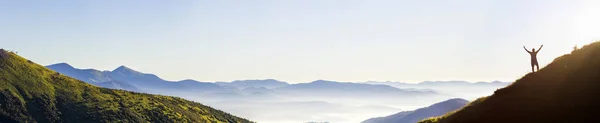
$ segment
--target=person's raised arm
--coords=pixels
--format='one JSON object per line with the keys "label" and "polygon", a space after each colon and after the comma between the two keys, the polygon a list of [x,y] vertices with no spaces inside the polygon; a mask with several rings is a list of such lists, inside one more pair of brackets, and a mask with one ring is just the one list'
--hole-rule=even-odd
{"label": "person's raised arm", "polygon": [[528,49],[524,46],[523,47],[528,53],[532,53],[528,50],[526,50]]}
{"label": "person's raised arm", "polygon": [[536,51],[536,53],[540,51],[543,47],[543,45],[539,46],[541,47]]}

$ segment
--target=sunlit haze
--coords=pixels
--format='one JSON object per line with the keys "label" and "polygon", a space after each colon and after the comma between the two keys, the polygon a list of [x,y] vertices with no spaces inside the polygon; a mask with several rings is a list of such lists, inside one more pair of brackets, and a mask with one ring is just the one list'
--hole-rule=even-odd
{"label": "sunlit haze", "polygon": [[155,74],[167,80],[195,79],[201,81],[227,81],[249,79],[276,79],[292,83],[307,82],[320,79],[352,82],[373,81],[390,81],[417,82],[429,80],[512,81],[530,71],[529,55],[522,49],[523,44],[529,49],[545,44],[538,56],[540,65],[544,66],[560,55],[569,53],[575,45],[581,46],[600,39],[600,0],[428,0],[424,1],[406,0],[262,0],[255,1],[211,0],[183,0],[179,1],[149,0],[95,0],[21,1],[0,1],[0,47],[16,51],[21,55],[43,65],[65,62],[79,68],[89,68],[111,70],[124,65],[136,70]]}

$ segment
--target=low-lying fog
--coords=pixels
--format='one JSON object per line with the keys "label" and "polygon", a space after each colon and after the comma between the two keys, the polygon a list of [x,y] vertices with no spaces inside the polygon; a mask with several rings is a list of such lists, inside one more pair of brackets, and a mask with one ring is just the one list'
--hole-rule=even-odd
{"label": "low-lying fog", "polygon": [[[359,94],[352,92],[339,92],[340,94],[333,94],[337,91],[325,92],[316,92],[304,90],[291,94],[288,92],[281,92],[275,91],[271,93],[263,94],[252,93],[243,95],[236,95],[233,99],[227,94],[204,96],[195,96],[189,95],[184,98],[196,101],[241,117],[247,118],[260,123],[293,123],[316,122],[345,123],[359,123],[369,118],[385,116],[400,112],[413,110],[425,107],[438,102],[453,98],[461,98],[469,100],[473,100],[479,97],[491,95],[497,89],[508,85],[508,83],[500,84],[471,84],[453,85],[444,84],[440,85],[412,84],[409,86],[403,84],[393,83],[384,84],[404,90],[423,92],[434,92],[437,94],[415,94],[415,96],[407,95],[383,95],[377,92],[372,92],[366,91]],[[368,83],[374,85],[383,83]]]}

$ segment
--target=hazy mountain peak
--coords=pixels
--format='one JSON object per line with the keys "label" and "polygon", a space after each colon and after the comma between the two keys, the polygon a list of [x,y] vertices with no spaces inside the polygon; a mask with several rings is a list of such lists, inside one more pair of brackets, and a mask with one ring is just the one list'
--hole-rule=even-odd
{"label": "hazy mountain peak", "polygon": [[455,99],[450,99],[446,101],[443,102],[468,102],[470,101],[460,98],[453,98]]}
{"label": "hazy mountain peak", "polygon": [[111,72],[113,72],[125,74],[141,74],[141,73],[137,71],[123,65],[121,66],[120,66]]}
{"label": "hazy mountain peak", "polygon": [[463,105],[468,103],[470,101],[468,101],[464,99],[458,98],[453,98],[455,99],[451,99],[441,102],[437,103],[432,105],[431,107],[441,106],[444,105],[452,105],[461,104]]}
{"label": "hazy mountain peak", "polygon": [[504,83],[500,81],[492,81],[494,82],[490,82],[493,83]]}
{"label": "hazy mountain peak", "polygon": [[48,66],[48,67],[59,68],[63,68],[76,69],[74,67],[66,63],[56,63],[58,64],[53,64]]}
{"label": "hazy mountain peak", "polygon": [[273,79],[266,79],[262,80],[237,80],[230,82],[217,82],[216,84],[223,86],[226,86],[235,87],[239,89],[242,89],[250,87],[261,87],[270,88],[268,89],[274,88],[281,87],[289,85],[289,83],[280,81]]}
{"label": "hazy mountain peak", "polygon": [[123,65],[120,66],[114,70],[112,71],[134,71],[132,69]]}
{"label": "hazy mountain peak", "polygon": [[310,83],[334,83],[335,81],[321,80],[316,80],[314,81]]}
{"label": "hazy mountain peak", "polygon": [[186,80],[177,81],[180,82],[200,82],[192,79],[184,79]]}
{"label": "hazy mountain peak", "polygon": [[211,83],[209,82],[203,82],[192,79],[187,79],[183,80],[177,81],[176,82],[191,83]]}

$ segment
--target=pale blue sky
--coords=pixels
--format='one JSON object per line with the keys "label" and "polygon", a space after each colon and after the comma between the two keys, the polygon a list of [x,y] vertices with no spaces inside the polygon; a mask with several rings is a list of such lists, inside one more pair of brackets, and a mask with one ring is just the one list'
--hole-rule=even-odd
{"label": "pale blue sky", "polygon": [[168,0],[60,0],[56,1],[36,0],[0,0],[0,47],[15,50],[21,55],[41,64],[47,65],[62,62],[66,62],[76,67],[110,70],[122,65],[141,71],[156,74],[167,80],[195,79],[202,81],[227,81],[243,79],[276,79],[291,82],[306,82],[319,79],[343,81],[394,81],[417,82],[426,80],[513,81],[529,71],[529,56],[522,48],[522,44],[530,48],[545,44],[538,58],[543,66],[556,57],[569,52],[575,44],[585,44],[600,39],[600,3],[593,0],[383,0]]}

